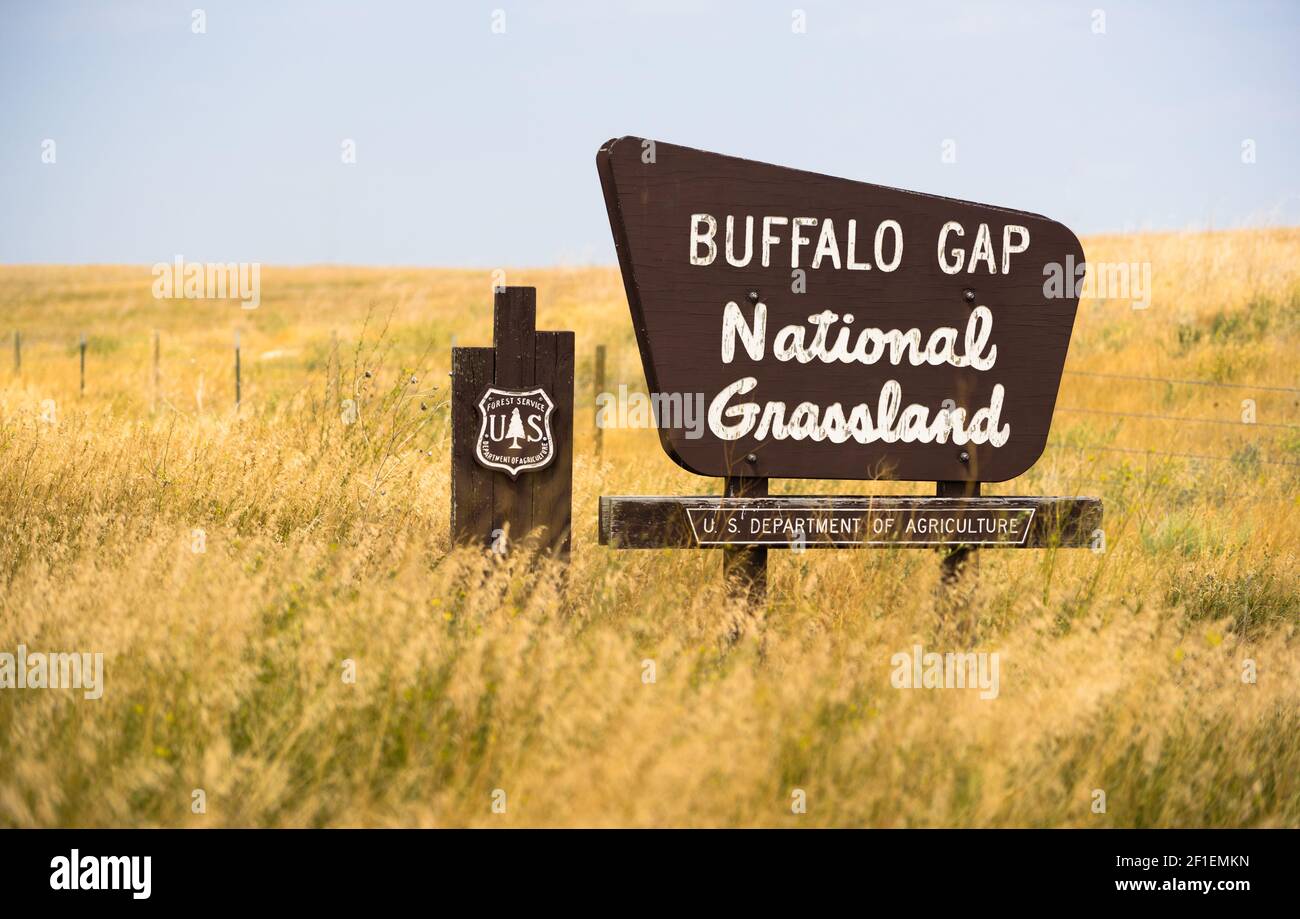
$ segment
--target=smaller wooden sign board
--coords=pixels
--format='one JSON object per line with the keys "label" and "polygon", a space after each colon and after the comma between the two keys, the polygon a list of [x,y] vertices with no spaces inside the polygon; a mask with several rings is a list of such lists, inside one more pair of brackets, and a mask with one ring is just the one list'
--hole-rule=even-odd
{"label": "smaller wooden sign board", "polygon": [[494,298],[493,348],[452,348],[452,393],[451,530],[453,542],[490,547],[501,553],[528,538],[530,547],[564,556],[570,551],[572,494],[574,335],[571,331],[536,331],[536,290],[530,287],[497,288]]}
{"label": "smaller wooden sign board", "polygon": [[602,496],[600,502],[600,544],[623,548],[721,548],[758,547],[798,549],[894,547],[954,547],[1011,548],[1076,547],[1088,545],[1102,518],[1101,501],[1094,498],[1042,497],[974,497],[970,498],[807,496],[788,496],[759,498]]}

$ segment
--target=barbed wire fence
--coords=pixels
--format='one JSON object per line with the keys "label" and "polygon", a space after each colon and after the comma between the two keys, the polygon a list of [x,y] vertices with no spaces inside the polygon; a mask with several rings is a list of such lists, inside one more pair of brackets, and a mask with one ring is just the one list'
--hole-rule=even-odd
{"label": "barbed wire fence", "polygon": [[[1275,467],[1300,468],[1300,461],[1260,455],[1244,456],[1131,447],[1107,443],[1072,443],[1060,440],[1049,440],[1046,448],[1082,452],[1096,452],[1138,457],[1220,463],[1250,462]],[[1300,431],[1300,424],[1289,421],[1248,421],[1182,415],[1089,408],[1071,405],[1057,405],[1056,413],[1235,428],[1245,433],[1259,434],[1268,431]],[[1300,396],[1300,387],[1258,383],[1237,383],[1224,381],[1065,369],[1062,375],[1124,382],[1209,388],[1237,391],[1282,394]],[[80,357],[80,390],[84,392],[86,350],[95,340],[83,333],[69,336],[42,334],[33,336],[19,328],[11,332],[13,377],[21,377],[25,360],[30,364],[31,354],[26,349],[33,344],[66,347],[69,353]],[[152,404],[170,404],[165,397],[160,399],[159,388],[161,375],[160,334],[153,329],[148,340],[152,369],[150,377]],[[240,402],[241,388],[238,336],[236,331],[235,356],[236,402]],[[1077,480],[1086,484],[1112,484],[1104,480]]]}
{"label": "barbed wire fence", "polygon": [[[93,384],[94,358],[106,356],[96,349],[97,340],[95,335],[82,332],[72,335],[44,333],[33,334],[20,329],[14,329],[9,337],[12,351],[12,380],[22,380],[25,374],[24,367],[29,372],[35,369],[36,345],[45,351],[42,357],[48,360],[50,350],[75,357],[77,368],[77,396],[84,399],[89,384]],[[179,413],[186,413],[163,393],[163,348],[161,332],[157,328],[149,330],[145,343],[149,372],[144,389],[152,412],[162,406]],[[233,375],[235,391],[235,405],[238,410],[241,395],[240,330],[237,326],[234,332],[234,350]],[[200,369],[198,373],[198,387],[195,395],[199,411],[203,410],[204,374]],[[110,358],[116,349],[109,349]]]}
{"label": "barbed wire fence", "polygon": [[[1057,440],[1048,442],[1048,448],[1086,452],[1103,452],[1123,455],[1221,463],[1252,462],[1270,466],[1300,468],[1300,461],[1257,455],[1230,455],[1128,447],[1121,445],[1097,443],[1076,444]],[[1259,434],[1268,431],[1300,431],[1300,424],[1284,421],[1271,422],[1254,420],[1249,421],[1147,412],[1137,412],[1086,408],[1078,406],[1056,406],[1059,413],[1157,421],[1236,428],[1243,433]],[[1243,392],[1258,392],[1300,395],[1300,387],[1141,375],[1066,369],[1063,374],[1071,376],[1175,386],[1202,387]]]}
{"label": "barbed wire fence", "polygon": [[1150,382],[1252,390],[1253,391],[1281,392],[1300,395],[1300,387],[1294,387],[1202,380],[1169,378],[1153,376],[1135,375],[1065,369],[1064,375],[1096,377],[1129,381]]}

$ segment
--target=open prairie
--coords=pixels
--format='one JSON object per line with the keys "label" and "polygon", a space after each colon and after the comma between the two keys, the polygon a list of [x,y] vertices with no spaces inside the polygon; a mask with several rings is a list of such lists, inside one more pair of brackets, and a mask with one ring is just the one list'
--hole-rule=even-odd
{"label": "open prairie", "polygon": [[[940,613],[938,556],[923,549],[772,554],[770,600],[759,616],[727,601],[714,551],[612,551],[595,542],[600,494],[703,494],[718,487],[673,465],[650,430],[608,430],[594,453],[593,349],[609,347],[608,387],[645,385],[617,269],[508,270],[508,284],[538,287],[538,328],[577,332],[573,556],[568,572],[520,553],[507,558],[449,546],[448,348],[491,341],[491,275],[483,270],[264,268],[259,308],[243,311],[236,300],[155,300],[148,266],[0,267],[0,650],[103,652],[103,697],[67,690],[0,689],[0,826],[687,825],[842,826],[1300,826],[1300,229],[1085,238],[1089,261],[1150,264],[1150,308],[1087,297],[1079,310],[1048,449],[1029,474],[984,493],[1102,496],[1107,514],[1095,551],[984,551],[956,610]],[[999,691],[895,689],[891,658],[916,646],[939,652],[968,648],[1000,655]],[[773,493],[932,493],[932,484],[779,481]],[[243,404],[235,411],[233,339],[240,330]],[[87,335],[85,393],[79,392],[79,335]],[[21,368],[9,360],[13,329],[21,332]]]}

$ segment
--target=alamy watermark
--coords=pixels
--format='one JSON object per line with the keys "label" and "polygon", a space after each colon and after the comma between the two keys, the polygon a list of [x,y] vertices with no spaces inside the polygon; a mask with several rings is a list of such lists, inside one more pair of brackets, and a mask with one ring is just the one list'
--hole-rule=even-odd
{"label": "alamy watermark", "polygon": [[103,696],[103,652],[29,652],[25,644],[18,644],[16,653],[0,652],[0,689],[82,689],[86,700],[97,700]]}
{"label": "alamy watermark", "polygon": [[891,657],[890,662],[894,669],[891,675],[891,685],[899,689],[979,689],[980,698],[986,700],[996,699],[1000,690],[1000,661],[998,652],[924,652],[922,645],[914,645],[911,652],[898,652]]}
{"label": "alamy watermark", "polygon": [[703,436],[707,419],[703,393],[655,393],[629,392],[627,384],[620,384],[617,393],[603,392],[596,396],[596,425],[602,429],[625,428],[663,428],[686,429],[686,439],[695,440]]}
{"label": "alamy watermark", "polygon": [[1151,283],[1152,267],[1150,262],[1076,262],[1070,254],[1063,264],[1059,262],[1047,262],[1043,268],[1044,281],[1043,294],[1048,299],[1060,299],[1072,296],[1078,298],[1093,298],[1101,300],[1128,300],[1133,310],[1147,309],[1151,304]]}
{"label": "alamy watermark", "polygon": [[151,856],[103,856],[83,855],[74,847],[67,856],[57,856],[51,860],[50,889],[61,891],[130,891],[133,898],[138,900],[149,899],[151,895]]}
{"label": "alamy watermark", "polygon": [[180,254],[171,262],[156,262],[152,269],[154,280],[152,291],[155,299],[239,299],[243,309],[252,310],[260,306],[260,263],[206,263],[187,261]]}

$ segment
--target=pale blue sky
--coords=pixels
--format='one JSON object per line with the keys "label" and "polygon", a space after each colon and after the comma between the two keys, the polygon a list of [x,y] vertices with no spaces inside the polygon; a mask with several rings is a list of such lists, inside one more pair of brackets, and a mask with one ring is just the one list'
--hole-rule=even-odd
{"label": "pale blue sky", "polygon": [[[608,137],[633,134],[800,168],[1044,213],[1080,232],[1300,223],[1300,3],[937,2],[543,2],[537,0],[425,3],[4,0],[0,25],[0,262],[150,263],[172,259],[306,263],[510,266],[615,262],[593,157]],[[340,162],[344,138],[356,140],[357,164]],[[206,11],[206,35],[190,31],[194,8]],[[957,163],[940,162],[941,143],[956,140]],[[793,9],[806,10],[807,34],[791,31]],[[1253,138],[1258,162],[1242,164],[1241,144]],[[505,10],[505,34],[492,34],[493,10]],[[1105,34],[1093,34],[1093,9],[1105,10]],[[56,163],[40,160],[46,138],[55,140]]]}

